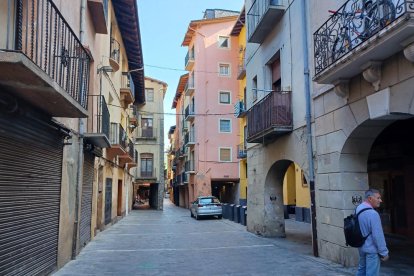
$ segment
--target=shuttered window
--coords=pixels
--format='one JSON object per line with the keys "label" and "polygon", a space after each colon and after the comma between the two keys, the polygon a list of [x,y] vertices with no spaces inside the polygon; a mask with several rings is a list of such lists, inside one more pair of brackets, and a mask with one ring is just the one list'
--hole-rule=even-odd
{"label": "shuttered window", "polygon": [[231,148],[221,148],[219,149],[220,155],[220,161],[223,162],[230,162],[231,160]]}

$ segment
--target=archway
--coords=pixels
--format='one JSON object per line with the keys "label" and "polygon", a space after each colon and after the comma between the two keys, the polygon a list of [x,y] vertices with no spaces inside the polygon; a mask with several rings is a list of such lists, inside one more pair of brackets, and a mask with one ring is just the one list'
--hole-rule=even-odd
{"label": "archway", "polygon": [[282,237],[286,237],[288,241],[298,242],[305,247],[303,252],[311,253],[312,239],[311,214],[310,209],[311,200],[310,199],[310,191],[309,186],[303,171],[297,163],[289,160],[281,160],[274,163],[271,167],[266,177],[264,195],[264,223],[272,229],[267,229],[271,236]]}
{"label": "archway", "polygon": [[386,236],[387,244],[391,253],[392,259],[384,266],[391,266],[399,269],[409,266],[412,272],[414,268],[413,262],[414,260],[414,201],[410,199],[414,198],[414,146],[412,137],[414,126],[414,118],[396,121],[385,128],[377,137],[370,150],[367,162],[367,167],[369,187],[378,189],[382,194],[383,202],[378,211],[381,217],[383,229]]}

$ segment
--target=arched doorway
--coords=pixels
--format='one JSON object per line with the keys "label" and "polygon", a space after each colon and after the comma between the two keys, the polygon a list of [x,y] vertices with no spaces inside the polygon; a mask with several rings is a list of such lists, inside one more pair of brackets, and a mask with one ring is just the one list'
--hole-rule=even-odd
{"label": "arched doorway", "polygon": [[414,196],[414,147],[413,140],[414,118],[396,121],[385,128],[377,137],[370,150],[367,162],[367,167],[369,187],[378,189],[382,194],[383,202],[378,211],[381,217],[383,228],[392,259],[386,266],[402,267],[410,265],[413,270],[414,252],[414,202],[412,199]]}
{"label": "arched doorway", "polygon": [[267,174],[265,182],[264,197],[264,221],[268,228],[269,236],[280,237],[285,237],[291,241],[300,243],[306,247],[305,252],[312,253],[312,233],[310,205],[311,207],[310,190],[304,172],[297,163],[289,160],[280,160],[273,164]]}

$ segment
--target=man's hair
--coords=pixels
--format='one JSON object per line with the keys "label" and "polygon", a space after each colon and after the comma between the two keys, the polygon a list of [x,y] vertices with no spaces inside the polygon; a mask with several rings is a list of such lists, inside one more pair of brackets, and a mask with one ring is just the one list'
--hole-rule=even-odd
{"label": "man's hair", "polygon": [[368,199],[368,197],[372,196],[377,193],[379,194],[380,193],[379,190],[372,188],[368,190],[365,192],[365,199]]}

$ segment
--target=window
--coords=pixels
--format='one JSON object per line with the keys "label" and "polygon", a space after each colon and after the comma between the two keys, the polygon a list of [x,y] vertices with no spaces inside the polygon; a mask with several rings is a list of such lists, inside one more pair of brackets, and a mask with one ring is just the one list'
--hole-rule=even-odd
{"label": "window", "polygon": [[281,91],[281,72],[280,63],[280,59],[276,59],[270,66],[271,67],[272,75],[272,90],[275,91]]}
{"label": "window", "polygon": [[153,132],[153,119],[151,118],[141,118],[141,128],[142,130],[141,137],[151,138],[154,137]]}
{"label": "window", "polygon": [[231,162],[231,148],[220,148],[219,151],[220,157],[220,161],[223,162]]}
{"label": "window", "polygon": [[230,46],[230,44],[229,37],[225,36],[219,36],[218,43],[218,47],[221,48],[229,48]]}
{"label": "window", "polygon": [[222,91],[220,92],[219,93],[219,102],[222,104],[230,104],[230,92],[226,92]]}
{"label": "window", "polygon": [[154,102],[154,89],[152,88],[147,88],[146,90],[145,88],[146,96],[146,101],[149,102]]}
{"label": "window", "polygon": [[253,101],[256,101],[257,99],[257,76],[255,76],[252,81],[252,87]]}
{"label": "window", "polygon": [[140,165],[141,177],[152,177],[153,175],[153,154],[151,153],[142,153],[140,156],[141,161]]}
{"label": "window", "polygon": [[230,76],[230,64],[228,64],[220,63],[219,66],[219,75],[222,76]]}
{"label": "window", "polygon": [[220,130],[219,132],[223,133],[227,133],[231,132],[231,120],[229,119],[220,119]]}

